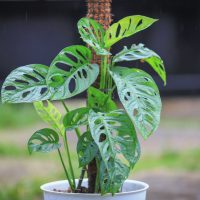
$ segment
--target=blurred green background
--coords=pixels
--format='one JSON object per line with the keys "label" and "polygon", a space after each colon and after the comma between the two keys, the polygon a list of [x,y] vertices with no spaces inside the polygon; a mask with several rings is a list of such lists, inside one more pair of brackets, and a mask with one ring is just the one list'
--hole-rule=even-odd
{"label": "blurred green background", "polygon": [[[149,194],[149,199],[155,200],[160,199],[165,200],[170,198],[175,200],[182,196],[182,199],[195,199],[199,193],[198,189],[200,181],[200,124],[200,98],[180,98],[163,98],[163,109],[160,128],[153,134],[148,141],[143,141],[140,137],[142,150],[142,156],[129,178],[136,179],[148,182],[151,187]],[[26,144],[30,136],[38,129],[43,128],[48,126],[40,121],[32,105],[25,104],[23,105],[0,105],[0,197],[1,200],[27,200],[27,198],[35,200],[42,199],[42,194],[39,188],[40,185],[48,181],[52,181],[60,179],[65,179],[57,153],[43,154],[37,154],[29,155],[27,149]],[[79,173],[76,151],[75,152],[76,136],[72,131],[68,135],[72,151],[73,161],[77,177]],[[85,104],[85,99],[77,99],[65,102],[72,109]],[[55,103],[55,104],[64,115],[62,105]],[[162,190],[166,187],[166,191]]]}

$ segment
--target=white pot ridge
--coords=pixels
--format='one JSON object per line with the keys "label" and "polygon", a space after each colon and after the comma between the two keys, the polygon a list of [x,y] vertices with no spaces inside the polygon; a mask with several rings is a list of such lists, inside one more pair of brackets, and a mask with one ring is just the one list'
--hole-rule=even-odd
{"label": "white pot ridge", "polygon": [[[69,186],[68,181],[64,180],[65,181],[58,181],[45,184],[41,186],[41,189],[44,193],[44,200],[95,200],[146,200],[146,194],[147,190],[149,187],[149,185],[143,182],[132,180],[126,180],[123,186],[122,191],[121,193],[118,193],[113,196],[110,194],[106,194],[108,195],[101,196],[101,194],[75,193],[68,193],[52,191],[55,189],[58,190],[64,190],[68,189]],[[87,179],[84,179],[84,180],[82,185],[87,187]],[[77,179],[76,182],[78,181]]]}

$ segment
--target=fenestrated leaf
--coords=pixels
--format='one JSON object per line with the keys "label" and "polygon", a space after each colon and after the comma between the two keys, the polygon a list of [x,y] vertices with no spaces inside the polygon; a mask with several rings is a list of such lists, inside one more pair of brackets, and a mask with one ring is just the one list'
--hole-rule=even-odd
{"label": "fenestrated leaf", "polygon": [[50,101],[45,101],[47,102],[36,102],[35,101],[34,106],[38,114],[41,118],[43,120],[46,122],[56,130],[59,134],[63,136],[65,134],[65,130],[64,126],[62,122],[62,116],[60,112],[58,110]]}
{"label": "fenestrated leaf", "polygon": [[[92,136],[99,149],[102,159],[104,163],[109,176],[109,181],[113,184],[112,189],[113,187],[112,193],[116,192],[120,188],[124,181],[120,181],[115,184],[115,181],[119,174],[118,173],[122,171],[126,168],[129,171],[130,166],[132,168],[138,160],[140,155],[140,151],[139,144],[134,127],[130,119],[126,113],[122,110],[116,110],[109,113],[97,113],[91,110],[89,114],[89,125]],[[122,177],[127,178],[123,173],[122,175],[121,180],[126,180],[122,178]]]}
{"label": "fenestrated leaf", "polygon": [[113,100],[108,95],[97,89],[93,87],[90,87],[88,90],[88,107],[95,110],[103,112],[107,112],[112,111],[117,109],[117,106]]}
{"label": "fenestrated leaf", "polygon": [[119,160],[120,159],[115,159],[115,161],[109,160],[108,163],[108,168],[106,167],[104,162],[102,160],[100,163],[100,178],[101,194],[103,195],[107,193],[112,193],[113,195],[116,193],[121,192],[118,190],[120,190],[124,182],[128,177],[130,170],[130,168]]}
{"label": "fenestrated leaf", "polygon": [[44,65],[38,64],[33,64],[31,65],[23,66],[16,69],[11,72],[6,79],[3,85],[1,93],[2,97],[2,102],[11,103],[33,102],[35,101],[46,100],[50,98],[51,94],[48,86],[45,79],[48,71],[48,67]]}
{"label": "fenestrated leaf", "polygon": [[105,49],[104,48],[104,37],[105,33],[104,29],[101,24],[92,19],[87,18],[83,18],[79,20],[78,25],[78,29],[82,39],[83,39],[83,41],[90,45],[95,51],[98,55],[109,55],[110,53]]}
{"label": "fenestrated leaf", "polygon": [[163,61],[162,60],[158,54],[157,54],[153,51],[143,46],[145,45],[142,44],[138,44],[140,45],[132,45],[130,49],[129,49],[126,47],[120,52],[114,56],[112,62],[115,63],[125,61],[127,61],[142,60],[147,62],[158,74],[164,82],[165,85],[166,83],[166,74]]}
{"label": "fenestrated leaf", "polygon": [[53,100],[57,100],[69,98],[78,94],[82,92],[88,88],[95,81],[97,77],[99,72],[99,68],[97,64],[90,64],[91,60],[91,52],[88,48],[78,45],[74,45],[76,46],[71,46],[64,49],[58,54],[51,64],[48,74],[47,82],[50,86],[54,88],[55,92],[51,99]]}
{"label": "fenestrated leaf", "polygon": [[74,129],[78,127],[83,125],[87,125],[88,123],[88,118],[89,110],[91,109],[87,108],[79,108],[77,109],[69,111],[64,117],[63,122],[63,123],[66,129],[71,130],[69,129]]}
{"label": "fenestrated leaf", "polygon": [[157,128],[159,124],[160,120],[161,107],[162,107],[158,88],[150,75],[143,71],[138,69],[132,69],[121,67],[115,67],[111,72],[111,74],[117,87],[119,97],[123,105],[130,117],[134,123],[136,128],[140,131],[142,135],[145,139],[154,132]]}
{"label": "fenestrated leaf", "polygon": [[30,153],[34,152],[38,152],[47,153],[55,150],[59,148],[60,148],[61,144],[59,144],[59,137],[57,133],[54,130],[46,128],[37,131],[32,135],[28,142],[28,149]]}
{"label": "fenestrated leaf", "polygon": [[98,150],[98,148],[91,135],[90,132],[85,132],[79,139],[77,146],[77,151],[79,158],[79,166],[82,167],[87,165],[88,164],[94,159],[97,154]]}
{"label": "fenestrated leaf", "polygon": [[105,48],[109,48],[110,47],[114,44],[122,39],[130,36],[149,27],[150,26],[155,22],[158,20],[144,16],[139,15],[135,15],[133,16],[129,16],[124,18],[113,24],[107,29],[104,40],[105,44]]}

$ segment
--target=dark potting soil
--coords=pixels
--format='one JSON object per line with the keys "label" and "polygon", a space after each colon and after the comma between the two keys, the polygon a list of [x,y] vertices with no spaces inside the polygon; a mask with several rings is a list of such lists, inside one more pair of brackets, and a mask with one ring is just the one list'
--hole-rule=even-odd
{"label": "dark potting soil", "polygon": [[[88,193],[88,188],[84,187],[79,188],[81,189],[77,189],[76,188],[75,193]],[[71,188],[66,189],[68,190],[53,189],[53,191],[57,192],[66,193],[72,193],[72,192]]]}

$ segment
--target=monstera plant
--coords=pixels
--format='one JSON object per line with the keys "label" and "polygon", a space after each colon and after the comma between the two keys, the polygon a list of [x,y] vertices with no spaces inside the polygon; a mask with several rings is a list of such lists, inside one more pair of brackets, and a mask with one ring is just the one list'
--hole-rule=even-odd
{"label": "monstera plant", "polygon": [[[97,169],[95,179],[93,192],[103,194],[110,193],[114,194],[118,192],[134,167],[140,156],[140,146],[137,134],[141,134],[145,140],[159,127],[161,108],[162,106],[158,88],[152,77],[144,71],[134,67],[134,61],[139,60],[148,64],[166,84],[166,75],[163,62],[159,55],[142,44],[134,44],[129,47],[124,47],[120,52],[115,55],[112,54],[111,47],[116,43],[124,38],[131,36],[151,26],[158,19],[153,19],[148,17],[137,15],[126,17],[116,23],[112,24],[109,29],[105,30],[100,24],[93,20],[88,18],[83,18],[78,21],[78,29],[81,37],[88,46],[75,45],[64,48],[55,58],[49,66],[38,64],[34,64],[18,67],[8,75],[3,85],[1,93],[3,103],[33,103],[35,108],[41,119],[50,125],[50,128],[40,129],[33,134],[28,142],[28,149],[30,153],[35,152],[45,152],[58,151],[58,153],[72,192],[81,192],[82,185],[82,179],[84,176],[84,172],[89,170],[88,166],[91,162],[95,162]],[[78,138],[77,151],[79,161],[79,165],[82,170],[78,185],[75,182],[74,168],[68,143],[68,131],[74,131]],[[69,110],[64,100],[74,97],[87,90],[87,106],[73,110]],[[55,100],[61,101],[66,112],[64,117],[52,103]],[[121,103],[124,109],[119,108],[113,98],[113,94],[116,89]],[[99,56],[101,60],[100,64],[92,62],[94,53]],[[120,63],[125,61],[132,62],[132,67],[123,67]],[[91,191],[90,188],[85,188],[86,192]],[[63,155],[62,147],[67,153]],[[93,87],[95,81],[98,86]]]}

